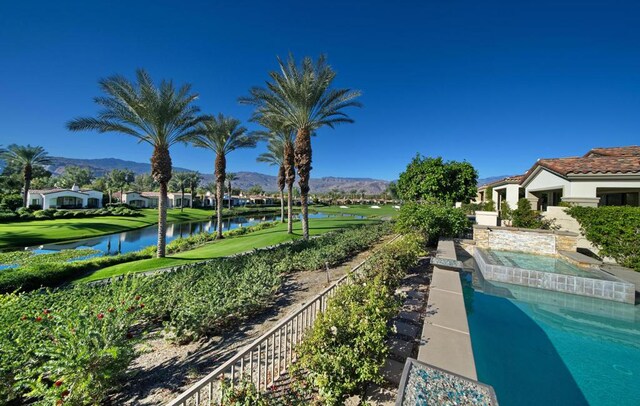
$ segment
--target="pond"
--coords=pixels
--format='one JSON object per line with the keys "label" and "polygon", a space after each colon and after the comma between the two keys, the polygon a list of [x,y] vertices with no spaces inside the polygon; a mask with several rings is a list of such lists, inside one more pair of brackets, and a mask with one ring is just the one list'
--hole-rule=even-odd
{"label": "pond", "polygon": [[[148,227],[96,237],[45,244],[37,246],[25,247],[24,250],[29,250],[36,254],[43,254],[72,249],[84,249],[88,248],[100,251],[98,255],[117,255],[137,251],[146,247],[156,245],[157,241],[157,224]],[[215,219],[210,220],[175,223],[167,223],[167,243],[179,238],[188,236],[202,232],[212,233],[216,231],[217,223]],[[282,217],[271,215],[257,215],[253,216],[241,216],[223,219],[222,224],[223,231],[231,230],[242,227],[248,227],[264,222],[279,221]],[[339,215],[320,213],[309,213],[309,218],[324,218],[342,216],[346,216],[358,218],[364,218],[363,216]],[[0,269],[12,267],[12,265],[0,265]]]}

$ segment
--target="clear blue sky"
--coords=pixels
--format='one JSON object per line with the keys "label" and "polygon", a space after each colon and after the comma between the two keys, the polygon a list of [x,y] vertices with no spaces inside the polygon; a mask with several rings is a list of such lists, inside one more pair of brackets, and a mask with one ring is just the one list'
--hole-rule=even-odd
{"label": "clear blue sky", "polygon": [[[313,176],[351,176],[395,179],[415,153],[471,161],[482,177],[523,172],[538,158],[582,154],[591,147],[640,144],[640,7],[637,2],[535,2],[421,1],[417,2],[371,1],[282,2],[270,1],[3,1],[0,5],[0,144],[29,143],[43,146],[53,155],[83,158],[115,157],[148,163],[151,148],[119,134],[69,133],[64,125],[70,118],[96,113],[92,98],[99,95],[96,80],[119,72],[131,77],[137,67],[145,67],[154,78],[171,78],[178,83],[189,82],[200,95],[199,106],[207,113],[223,112],[247,121],[252,109],[236,102],[252,85],[262,85],[276,64],[276,55],[286,56],[291,50],[297,57],[325,53],[338,73],[336,85],[361,89],[364,108],[349,111],[357,123],[320,131],[314,142]],[[171,150],[175,165],[212,173],[213,157],[203,150],[178,146]],[[232,153],[227,161],[231,171],[251,170],[274,174],[275,170],[254,161],[260,149]]]}

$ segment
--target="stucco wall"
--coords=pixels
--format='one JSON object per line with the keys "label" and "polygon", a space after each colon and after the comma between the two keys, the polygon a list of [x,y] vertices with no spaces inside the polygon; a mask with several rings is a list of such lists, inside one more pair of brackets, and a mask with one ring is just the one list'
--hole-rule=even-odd
{"label": "stucco wall", "polygon": [[487,227],[479,226],[474,226],[474,241],[478,247],[483,248],[502,250],[526,252],[547,255],[553,255],[560,251],[575,251],[577,236],[575,233],[551,231],[547,230],[534,230],[505,227]]}

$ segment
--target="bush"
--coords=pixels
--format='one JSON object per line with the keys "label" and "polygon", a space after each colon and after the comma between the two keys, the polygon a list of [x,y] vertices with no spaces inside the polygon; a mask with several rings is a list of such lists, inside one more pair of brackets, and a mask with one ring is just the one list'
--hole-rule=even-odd
{"label": "bush", "polygon": [[419,241],[411,237],[387,247],[368,264],[365,272],[352,283],[339,287],[328,303],[326,312],[319,315],[313,326],[296,349],[298,361],[294,366],[294,374],[302,372],[318,391],[324,403],[329,405],[342,404],[346,396],[363,391],[366,383],[382,383],[381,370],[388,352],[386,340],[390,332],[389,320],[396,314],[399,308],[399,302],[394,296],[395,289],[408,268],[416,263],[417,257],[421,251]]}
{"label": "bush", "polygon": [[549,229],[553,226],[552,222],[543,218],[538,211],[532,210],[530,200],[523,198],[518,201],[518,206],[512,213],[512,226],[514,227],[532,229]]}
{"label": "bush", "polygon": [[607,256],[613,258],[621,265],[640,271],[640,207],[618,207],[608,206],[596,208],[575,206],[567,209],[567,213],[578,221],[586,238],[598,248],[600,256]]}
{"label": "bush", "polygon": [[19,194],[9,194],[3,196],[0,202],[0,208],[7,211],[14,211],[23,206],[23,197]]}
{"label": "bush", "polygon": [[397,223],[397,230],[404,233],[409,233],[420,232],[426,236],[428,245],[434,246],[440,237],[457,237],[465,231],[471,224],[464,213],[461,209],[452,207],[434,204],[427,204],[407,203],[401,207]]}
{"label": "bush", "polygon": [[501,202],[500,213],[501,219],[504,220],[510,220],[512,219],[513,211],[510,207],[507,201],[506,200]]}
{"label": "bush", "polygon": [[11,211],[0,211],[0,222],[6,222],[15,221],[19,216],[15,213]]}

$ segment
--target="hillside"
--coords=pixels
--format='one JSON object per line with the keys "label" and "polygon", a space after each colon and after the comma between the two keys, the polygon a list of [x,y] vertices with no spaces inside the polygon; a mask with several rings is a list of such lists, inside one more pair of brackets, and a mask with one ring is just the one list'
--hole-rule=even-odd
{"label": "hillside", "polygon": [[[59,175],[63,173],[66,166],[77,166],[91,169],[94,175],[99,177],[114,169],[129,169],[138,174],[150,172],[150,164],[112,158],[94,159],[81,159],[61,157],[52,157],[52,164],[47,166],[48,170],[55,174]],[[310,183],[312,192],[324,193],[335,189],[349,193],[363,190],[368,194],[375,194],[382,193],[388,185],[389,181],[367,178],[328,177],[318,178],[312,177]],[[238,179],[232,182],[235,188],[247,189],[258,184],[264,191],[277,191],[277,180],[275,176],[254,172],[237,172]],[[203,174],[205,184],[214,180],[212,174]],[[175,171],[188,171],[188,169],[176,167]]]}

